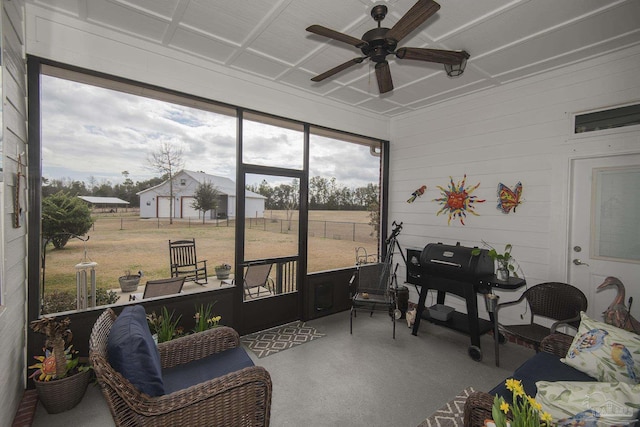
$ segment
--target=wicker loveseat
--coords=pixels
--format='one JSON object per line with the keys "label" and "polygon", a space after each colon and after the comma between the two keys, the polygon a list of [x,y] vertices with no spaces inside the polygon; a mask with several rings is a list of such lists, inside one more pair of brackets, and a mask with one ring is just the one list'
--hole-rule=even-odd
{"label": "wicker loveseat", "polygon": [[[109,355],[113,354],[109,336],[113,329],[117,332],[118,328],[114,326],[117,316],[111,309],[107,309],[96,321],[90,339],[90,359],[100,386],[108,404],[116,425],[121,426],[269,426],[272,391],[272,385],[269,373],[262,367],[254,366],[239,343],[239,335],[230,327],[221,327],[179,338],[159,345],[151,351],[158,355],[166,392],[155,396],[143,392],[110,364]],[[141,351],[127,354],[127,363],[144,371],[153,358]]]}
{"label": "wicker loveseat", "polygon": [[[528,395],[535,396],[535,382],[543,380],[548,381],[595,381],[595,379],[571,367],[560,362],[560,358],[565,357],[573,341],[573,337],[565,334],[555,333],[544,338],[540,345],[539,352],[523,363],[514,373],[513,378],[520,379]],[[508,396],[504,389],[504,383],[501,383],[488,392],[476,392],[470,395],[466,401],[464,409],[464,427],[482,427],[486,419],[492,419],[491,411],[495,394]]]}

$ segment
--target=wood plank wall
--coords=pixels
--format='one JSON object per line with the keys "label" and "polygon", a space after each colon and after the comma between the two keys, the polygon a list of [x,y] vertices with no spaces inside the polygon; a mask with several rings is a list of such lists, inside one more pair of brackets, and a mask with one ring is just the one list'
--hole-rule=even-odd
{"label": "wood plank wall", "polygon": [[[24,2],[20,0],[2,0],[2,7],[2,125],[3,131],[2,148],[2,181],[0,185],[2,196],[2,225],[0,232],[2,247],[1,267],[0,334],[1,339],[0,352],[0,365],[5,367],[0,374],[0,425],[10,425],[25,388],[25,328],[27,288],[26,283],[26,217],[21,227],[14,227],[14,197],[16,193],[16,175],[18,168],[18,154],[26,164],[26,142],[27,138],[26,115],[26,70],[24,50]],[[25,190],[27,183],[26,178],[21,178],[20,188]],[[21,191],[21,197],[26,197],[26,191]]]}
{"label": "wood plank wall", "polygon": [[[572,117],[574,113],[640,101],[640,47],[635,47],[492,89],[391,119],[390,221],[404,221],[404,229],[398,241],[405,247],[423,248],[427,243],[438,242],[468,246],[481,246],[484,239],[502,250],[507,242],[513,244],[513,254],[522,266],[530,285],[546,281],[566,281],[568,272],[567,244],[569,229],[569,162],[571,158],[640,151],[640,132],[631,128],[622,129],[607,136],[572,135]],[[467,185],[481,185],[473,194],[487,202],[475,204],[478,216],[467,214],[464,227],[457,219],[447,225],[447,214],[436,215],[442,206],[434,200],[442,196],[437,186],[447,188],[450,175],[457,184],[467,174]],[[497,210],[497,187],[500,182],[512,188],[520,180],[523,185],[523,204],[513,213],[506,215]],[[428,185],[427,192],[410,205],[406,201],[412,192],[422,185]],[[465,312],[461,301],[453,301],[452,305]],[[504,294],[503,301],[514,299],[515,295]],[[414,291],[411,300],[418,301]],[[518,312],[513,321],[520,321]]]}

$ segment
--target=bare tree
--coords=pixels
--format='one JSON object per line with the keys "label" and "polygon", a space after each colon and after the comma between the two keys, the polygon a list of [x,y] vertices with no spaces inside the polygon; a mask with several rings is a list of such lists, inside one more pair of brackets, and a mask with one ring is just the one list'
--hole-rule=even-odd
{"label": "bare tree", "polygon": [[170,224],[173,224],[174,208],[174,202],[173,179],[175,174],[183,168],[184,164],[182,148],[176,147],[168,143],[162,143],[159,149],[149,155],[148,160],[150,167],[162,175],[167,177],[169,184],[170,203],[169,206],[170,212],[169,214]]}

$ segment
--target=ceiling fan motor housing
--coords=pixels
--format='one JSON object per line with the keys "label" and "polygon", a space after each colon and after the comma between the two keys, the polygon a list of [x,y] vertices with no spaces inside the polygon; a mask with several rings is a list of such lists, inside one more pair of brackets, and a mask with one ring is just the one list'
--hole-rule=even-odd
{"label": "ceiling fan motor housing", "polygon": [[368,31],[361,37],[367,44],[361,48],[362,53],[376,63],[383,62],[386,60],[386,56],[394,52],[397,46],[397,42],[391,39],[387,39],[386,35],[389,30],[388,28],[379,27]]}

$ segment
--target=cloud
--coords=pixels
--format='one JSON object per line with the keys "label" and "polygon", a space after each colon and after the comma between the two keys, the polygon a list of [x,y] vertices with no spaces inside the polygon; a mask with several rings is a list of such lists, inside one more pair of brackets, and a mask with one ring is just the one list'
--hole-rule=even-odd
{"label": "cloud", "polygon": [[[164,143],[169,143],[183,149],[184,168],[236,179],[236,118],[212,112],[43,75],[41,88],[43,176],[50,179],[68,178],[88,182],[91,176],[99,182],[107,180],[114,184],[123,181],[122,171],[127,170],[132,181],[142,181],[158,175],[150,168],[148,157]],[[370,155],[367,147],[312,135],[310,153],[310,176],[335,177],[338,183],[351,188],[379,182],[379,159]],[[301,170],[303,165],[303,132],[246,120],[243,125],[244,135],[245,162]]]}

